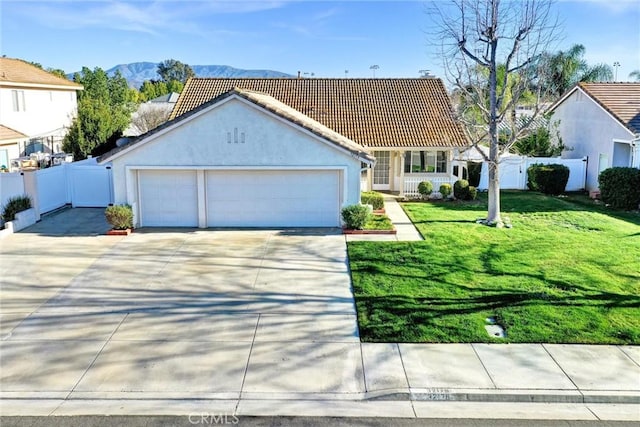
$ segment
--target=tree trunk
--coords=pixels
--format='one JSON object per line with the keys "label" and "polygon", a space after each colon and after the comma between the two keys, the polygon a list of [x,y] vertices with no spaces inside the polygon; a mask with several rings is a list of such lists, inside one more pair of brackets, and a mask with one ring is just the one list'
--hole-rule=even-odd
{"label": "tree trunk", "polygon": [[486,224],[492,226],[501,227],[504,225],[501,218],[500,199],[499,166],[497,162],[496,163],[490,162],[489,165],[489,174],[488,197],[488,212],[486,220]]}
{"label": "tree trunk", "polygon": [[504,225],[501,219],[499,171],[499,153],[500,155],[497,121],[498,109],[499,109],[497,97],[497,66],[496,57],[498,41],[494,39],[491,44],[491,66],[489,70],[489,115],[489,135],[490,139],[489,168],[488,209],[486,224],[492,226],[501,227]]}

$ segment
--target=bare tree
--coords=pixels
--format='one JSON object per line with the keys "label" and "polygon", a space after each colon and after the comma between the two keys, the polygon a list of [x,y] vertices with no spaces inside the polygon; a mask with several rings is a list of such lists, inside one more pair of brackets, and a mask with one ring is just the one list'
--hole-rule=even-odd
{"label": "bare tree", "polygon": [[[541,102],[544,98],[544,85],[536,84],[541,74],[539,56],[556,39],[557,21],[552,12],[553,0],[448,0],[447,2],[433,1],[428,11],[435,24],[431,44],[437,44],[449,82],[453,85],[460,108],[460,119],[464,122],[471,145],[476,146],[481,142],[489,142],[489,156],[485,159],[489,166],[488,213],[484,222],[489,225],[500,227],[504,225],[501,217],[499,169],[500,154],[506,151],[520,138],[526,135],[530,127],[542,112]],[[524,99],[533,107],[533,114],[525,119],[515,119],[515,106]],[[498,136],[498,127],[508,125],[509,131]]]}
{"label": "bare tree", "polygon": [[132,115],[131,122],[128,133],[133,136],[141,135],[159,126],[167,121],[171,112],[171,107],[164,104],[145,103],[140,105],[137,111]]}

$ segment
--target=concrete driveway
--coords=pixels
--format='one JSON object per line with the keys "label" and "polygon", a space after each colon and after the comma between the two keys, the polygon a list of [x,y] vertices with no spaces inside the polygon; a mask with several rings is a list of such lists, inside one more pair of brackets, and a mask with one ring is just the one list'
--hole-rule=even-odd
{"label": "concrete driveway", "polygon": [[0,240],[0,278],[1,363],[0,382],[4,398],[34,397],[51,399],[52,405],[59,399],[92,399],[131,398],[138,393],[157,398],[237,399],[242,395],[268,393],[357,393],[365,391],[360,346],[343,236],[336,230],[289,230],[227,231],[183,229],[139,230],[127,237],[107,236],[101,209],[72,209],[57,214],[24,231]]}

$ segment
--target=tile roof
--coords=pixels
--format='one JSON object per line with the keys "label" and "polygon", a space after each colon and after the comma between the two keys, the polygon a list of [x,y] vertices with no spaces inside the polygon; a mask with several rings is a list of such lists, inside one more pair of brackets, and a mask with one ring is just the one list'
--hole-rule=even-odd
{"label": "tile roof", "polygon": [[20,132],[10,128],[3,125],[0,125],[0,141],[16,140],[21,139],[26,139],[29,137],[28,136]]}
{"label": "tile roof", "polygon": [[461,124],[455,120],[449,97],[442,81],[434,78],[402,79],[258,78],[192,78],[187,82],[171,116],[175,118],[234,88],[245,89],[265,93],[358,144],[373,148],[432,147],[466,147],[467,143]]}
{"label": "tile roof", "polygon": [[329,141],[355,155],[362,160],[371,162],[375,161],[375,157],[362,146],[272,97],[264,93],[236,88],[232,89],[197,107],[151,130],[135,139],[126,145],[116,148],[98,158],[98,162],[108,161],[116,154],[144,141],[149,137],[184,120],[197,113],[234,95],[238,96],[275,114]]}
{"label": "tile roof", "polygon": [[634,133],[640,133],[640,83],[579,83],[579,87],[585,91],[592,98],[626,127]]}
{"label": "tile roof", "polygon": [[0,60],[0,85],[4,83],[32,85],[39,85],[61,87],[78,90],[82,90],[83,86],[69,80],[57,76],[20,59],[6,58],[2,57]]}

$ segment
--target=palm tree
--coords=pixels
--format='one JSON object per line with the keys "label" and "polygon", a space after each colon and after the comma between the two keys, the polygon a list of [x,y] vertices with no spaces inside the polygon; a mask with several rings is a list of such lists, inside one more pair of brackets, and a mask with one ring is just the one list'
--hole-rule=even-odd
{"label": "palm tree", "polygon": [[630,80],[631,81],[640,82],[640,70],[635,70],[631,72],[628,77]]}
{"label": "palm tree", "polygon": [[613,72],[611,67],[606,64],[597,64],[591,67],[584,58],[586,48],[580,44],[572,45],[567,51],[559,51],[553,54],[545,53],[541,59],[544,65],[542,69],[546,70],[547,74],[541,78],[543,84],[547,85],[548,92],[552,96],[560,96],[576,84],[582,82],[611,81],[613,78]]}

